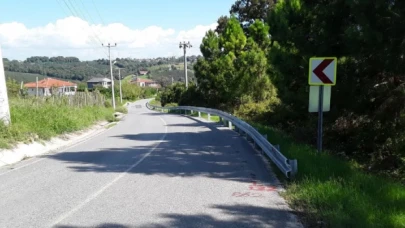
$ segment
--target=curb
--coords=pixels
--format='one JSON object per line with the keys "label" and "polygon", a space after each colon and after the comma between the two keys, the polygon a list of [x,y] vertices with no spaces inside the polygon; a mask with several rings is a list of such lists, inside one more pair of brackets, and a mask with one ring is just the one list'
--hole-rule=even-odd
{"label": "curb", "polygon": [[[105,122],[103,121],[88,128],[80,131],[73,132],[68,134],[64,134],[54,137],[49,140],[45,141],[36,141],[28,144],[20,143],[16,145],[13,149],[0,150],[0,167],[11,165],[19,162],[23,160],[41,155],[52,153],[65,150],[71,147],[86,141],[111,129],[110,125],[115,125],[119,122]],[[63,139],[67,137],[69,139]]]}

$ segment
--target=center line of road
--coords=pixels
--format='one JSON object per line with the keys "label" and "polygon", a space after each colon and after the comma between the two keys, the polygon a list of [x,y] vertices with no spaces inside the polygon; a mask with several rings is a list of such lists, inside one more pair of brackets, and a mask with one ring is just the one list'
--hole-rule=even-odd
{"label": "center line of road", "polygon": [[88,198],[78,205],[71,210],[61,216],[56,220],[52,223],[51,227],[52,227],[69,217],[79,210],[92,200],[96,198],[112,185],[123,177],[130,171],[137,166],[155,150],[162,142],[166,136],[168,131],[168,129],[167,124],[163,118],[159,117],[162,122],[163,122],[165,127],[165,131],[162,137],[160,138],[158,143],[146,153],[143,157],[114,179],[96,192],[89,196]]}

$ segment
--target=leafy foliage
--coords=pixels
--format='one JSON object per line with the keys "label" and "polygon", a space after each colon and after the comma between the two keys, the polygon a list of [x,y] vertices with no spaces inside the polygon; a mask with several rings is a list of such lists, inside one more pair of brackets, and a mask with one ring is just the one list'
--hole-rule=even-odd
{"label": "leafy foliage", "polygon": [[333,88],[331,112],[325,113],[324,124],[325,147],[336,154],[357,161],[365,170],[389,174],[395,177],[401,177],[405,170],[404,158],[405,138],[403,131],[405,127],[405,67],[403,55],[405,51],[405,28],[400,24],[405,18],[405,3],[401,1],[352,1],[338,0],[334,1],[282,0],[277,1],[265,0],[237,0],[231,7],[230,16],[221,16],[218,20],[218,26],[215,31],[208,31],[203,39],[200,47],[203,57],[198,59],[194,67],[198,87],[193,88],[193,94],[206,106],[223,109],[249,120],[259,121],[283,129],[299,140],[312,144],[316,143],[316,115],[308,114],[308,66],[309,58],[315,56],[336,56],[338,60],[338,83]]}

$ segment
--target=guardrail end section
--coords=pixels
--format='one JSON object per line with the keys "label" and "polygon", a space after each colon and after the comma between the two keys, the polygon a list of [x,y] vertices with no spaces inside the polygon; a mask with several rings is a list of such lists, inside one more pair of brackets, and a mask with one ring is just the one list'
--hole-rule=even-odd
{"label": "guardrail end section", "polygon": [[289,160],[290,168],[291,166],[290,178],[293,179],[294,179],[298,171],[298,167],[297,160],[295,159],[291,159],[293,160]]}

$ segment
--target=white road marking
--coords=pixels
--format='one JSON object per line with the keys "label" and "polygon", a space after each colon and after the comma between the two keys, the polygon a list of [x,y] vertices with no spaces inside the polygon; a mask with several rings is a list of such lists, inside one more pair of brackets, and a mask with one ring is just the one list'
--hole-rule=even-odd
{"label": "white road marking", "polygon": [[81,203],[79,204],[71,210],[61,216],[53,222],[51,226],[54,226],[72,215],[83,207],[91,201],[96,198],[112,185],[123,177],[130,171],[137,166],[155,150],[163,141],[167,134],[168,130],[167,124],[163,118],[159,117],[162,122],[163,122],[165,127],[165,131],[162,137],[160,138],[158,143],[146,153],[143,157],[114,179],[96,192],[92,194],[85,200]]}

